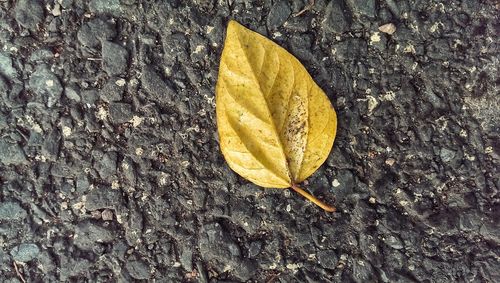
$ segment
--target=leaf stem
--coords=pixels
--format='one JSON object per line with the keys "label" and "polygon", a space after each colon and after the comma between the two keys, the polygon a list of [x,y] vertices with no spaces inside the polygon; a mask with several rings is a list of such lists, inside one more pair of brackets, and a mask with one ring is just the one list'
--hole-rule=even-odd
{"label": "leaf stem", "polygon": [[324,203],[315,197],[299,187],[295,184],[292,184],[291,188],[296,192],[323,209],[328,212],[335,212],[336,210],[336,208],[332,206],[330,206]]}

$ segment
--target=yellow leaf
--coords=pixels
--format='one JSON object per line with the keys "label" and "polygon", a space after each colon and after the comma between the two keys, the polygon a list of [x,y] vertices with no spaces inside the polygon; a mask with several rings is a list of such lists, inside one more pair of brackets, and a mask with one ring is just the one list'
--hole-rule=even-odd
{"label": "yellow leaf", "polygon": [[234,21],[230,21],[228,27],[220,64],[219,74],[216,89],[216,109],[221,151],[230,167],[241,176],[260,186],[270,188],[291,188],[329,211],[333,210],[296,186],[316,171],[326,159],[332,147],[336,132],[337,121],[335,112],[327,96],[313,80],[301,63],[291,54],[267,38],[246,28]]}

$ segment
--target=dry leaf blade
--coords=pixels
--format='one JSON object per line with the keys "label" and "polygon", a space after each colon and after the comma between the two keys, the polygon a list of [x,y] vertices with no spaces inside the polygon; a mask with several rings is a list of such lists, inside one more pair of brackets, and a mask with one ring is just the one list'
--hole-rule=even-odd
{"label": "dry leaf blade", "polygon": [[222,153],[231,168],[243,177],[262,187],[289,188],[304,180],[316,171],[326,159],[332,147],[336,131],[336,114],[328,98],[313,80],[299,61],[284,49],[261,35],[247,29],[232,20],[228,26],[226,38],[222,55],[216,91],[216,100],[217,122]]}

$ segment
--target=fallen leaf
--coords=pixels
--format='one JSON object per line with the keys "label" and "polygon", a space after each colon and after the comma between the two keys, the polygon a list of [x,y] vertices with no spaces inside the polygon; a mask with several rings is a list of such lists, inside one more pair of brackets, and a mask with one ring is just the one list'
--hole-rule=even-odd
{"label": "fallen leaf", "polygon": [[313,80],[301,63],[291,54],[267,38],[246,28],[234,21],[230,21],[228,27],[220,64],[219,74],[216,89],[216,103],[217,121],[221,150],[230,168],[246,179],[260,186],[268,188],[291,188],[327,211],[334,211],[335,209],[321,202],[297,186],[316,171],[327,158],[332,147],[336,132],[337,119],[335,111],[327,96]]}

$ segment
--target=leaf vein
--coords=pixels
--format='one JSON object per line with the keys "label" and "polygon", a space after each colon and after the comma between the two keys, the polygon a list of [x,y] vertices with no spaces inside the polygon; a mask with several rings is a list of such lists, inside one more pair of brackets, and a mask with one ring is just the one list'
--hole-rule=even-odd
{"label": "leaf vein", "polygon": [[243,50],[243,54],[245,55],[245,59],[247,63],[250,67],[251,68],[254,79],[257,83],[259,88],[259,92],[262,96],[266,105],[268,112],[274,132],[277,138],[280,143],[280,147],[283,161],[285,162],[285,166],[287,171],[287,174],[290,180],[292,179],[290,174],[290,170],[288,164],[282,141],[281,140],[279,132],[277,130],[274,120],[271,115],[269,106],[268,102],[265,97],[260,84],[258,80],[255,76],[255,73],[254,66],[250,63],[247,52],[245,50],[242,45],[242,42],[239,34],[237,33],[236,32],[236,37],[240,46],[241,50]]}
{"label": "leaf vein", "polygon": [[[251,136],[246,134],[242,131],[238,130],[237,122],[227,111],[225,112],[227,119],[228,123],[232,130],[235,132],[242,144],[247,150],[255,159],[258,162],[265,168],[275,176],[280,179],[284,180],[285,182],[289,182],[281,176],[275,173],[280,170],[275,170],[277,169],[272,166],[272,162],[268,159],[266,155],[253,149],[248,145],[252,143],[257,144],[253,141]],[[256,156],[260,156],[260,159],[256,158]],[[269,147],[273,147],[270,144]],[[262,140],[259,142],[263,142]]]}

